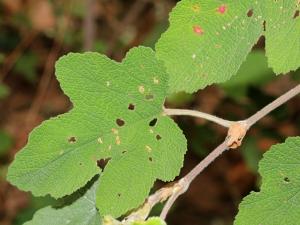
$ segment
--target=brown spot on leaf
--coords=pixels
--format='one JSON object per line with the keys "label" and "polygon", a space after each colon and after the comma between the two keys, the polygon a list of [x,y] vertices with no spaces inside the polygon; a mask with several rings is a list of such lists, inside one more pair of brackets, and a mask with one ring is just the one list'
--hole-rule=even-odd
{"label": "brown spot on leaf", "polygon": [[128,105],[128,109],[130,110],[134,110],[135,109],[135,105],[131,103]]}
{"label": "brown spot on leaf", "polygon": [[145,97],[146,100],[153,100],[154,99],[154,95],[150,94],[147,94]]}
{"label": "brown spot on leaf", "polygon": [[105,158],[107,159],[103,159],[97,160],[97,166],[102,169],[104,169],[104,168],[111,158]]}
{"label": "brown spot on leaf", "polygon": [[117,119],[116,120],[116,124],[121,127],[122,126],[126,125],[125,124],[125,121],[119,118]]}
{"label": "brown spot on leaf", "polygon": [[247,13],[248,18],[249,17],[252,17],[253,15],[253,9],[250,9]]}
{"label": "brown spot on leaf", "polygon": [[72,144],[76,143],[77,140],[76,137],[72,136],[73,137],[69,137],[68,140],[69,143]]}
{"label": "brown spot on leaf", "polygon": [[300,11],[298,10],[296,10],[294,15],[293,18],[293,19],[297,19],[295,18],[299,17],[299,15]]}

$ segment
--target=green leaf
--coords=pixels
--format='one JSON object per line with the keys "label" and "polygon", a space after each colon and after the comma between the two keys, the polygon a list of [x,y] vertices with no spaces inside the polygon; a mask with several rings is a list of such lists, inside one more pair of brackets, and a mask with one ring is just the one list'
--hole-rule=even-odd
{"label": "green leaf", "polygon": [[270,150],[265,154],[259,165],[259,171],[262,177],[262,184],[260,192],[253,192],[243,200],[239,207],[239,212],[235,220],[235,225],[243,225],[247,224],[256,225],[269,225],[267,224],[278,225],[288,224],[291,225],[298,225],[300,220],[300,194],[299,196],[300,188],[300,137],[293,137],[287,139],[285,143],[272,146]]}
{"label": "green leaf", "polygon": [[133,222],[132,225],[166,225],[166,223],[158,217],[152,217],[151,219],[150,217],[147,221],[137,222]]}
{"label": "green leaf", "polygon": [[272,0],[240,0],[220,1],[215,0],[211,1],[203,0],[182,0],[174,9],[170,16],[170,27],[162,36],[158,42],[156,48],[159,59],[164,61],[170,76],[170,85],[169,92],[174,92],[183,91],[192,92],[205,87],[213,83],[220,83],[227,80],[236,73],[252,47],[263,33],[263,24],[265,20],[266,51],[268,58],[269,66],[272,67],[275,73],[286,73],[292,70],[296,70],[300,65],[300,44],[299,40],[300,32],[300,17],[298,16],[300,5],[299,0],[280,0],[276,1]]}
{"label": "green leaf", "polygon": [[299,81],[300,81],[300,69],[295,70],[297,71],[292,72],[290,76],[291,76],[292,80]]}
{"label": "green leaf", "polygon": [[78,199],[71,204],[60,208],[46,207],[37,211],[34,216],[32,220],[24,224],[25,225],[71,225],[101,225],[101,218],[96,207],[95,203],[97,182],[95,182],[89,189],[82,192],[82,190],[78,191],[77,196]]}
{"label": "green leaf", "polygon": [[290,72],[291,70],[295,70],[299,68],[300,64],[300,43],[299,39],[300,35],[300,16],[296,17],[298,12],[299,13],[300,6],[300,2],[297,0],[280,0],[276,1],[272,0],[265,0],[266,2],[265,10],[266,18],[266,30],[265,34],[266,38],[266,52],[268,59],[269,64],[277,74]]}
{"label": "green leaf", "polygon": [[248,137],[248,138],[244,140],[243,145],[242,145],[240,150],[247,165],[252,172],[257,173],[258,167],[259,162],[262,157],[262,153],[261,152],[258,148],[258,139],[255,137]]}
{"label": "green leaf", "polygon": [[194,101],[195,97],[194,95],[189,93],[183,92],[177,92],[179,93],[175,93],[168,96],[166,100],[167,104],[170,105],[171,103],[172,107],[179,107],[177,108],[187,105],[193,101]]}
{"label": "green leaf", "polygon": [[14,221],[13,225],[24,225],[25,222],[30,220],[32,219],[34,214],[39,210],[47,206],[57,204],[57,201],[48,195],[44,197],[35,197],[31,195],[29,201],[26,206],[26,208],[19,212],[14,219]]}
{"label": "green leaf", "polygon": [[[181,0],[173,10],[170,16],[170,27],[162,36],[158,42],[156,48],[159,59],[164,61],[170,76],[170,87],[169,92],[175,92],[182,91],[193,92],[210,84],[224,82],[237,72],[240,66],[253,46],[261,35],[263,30],[262,23],[263,25],[262,13],[260,10],[260,1],[252,0],[235,0],[223,1],[215,0],[211,1],[203,0]],[[255,8],[253,16],[251,13],[253,8]]]}
{"label": "green leaf", "polygon": [[23,190],[30,190],[35,195],[44,195],[48,193],[57,198],[73,192],[82,186],[96,174],[101,173],[96,161],[105,158],[108,163],[103,172],[97,192],[97,204],[102,215],[120,216],[128,210],[136,207],[143,202],[155,180],[171,181],[178,174],[183,162],[183,157],[186,150],[186,140],[178,126],[168,117],[162,114],[162,107],[166,96],[167,84],[167,76],[161,63],[156,59],[153,51],[149,48],[139,47],[131,50],[121,64],[117,63],[98,53],[70,54],[61,58],[56,65],[56,74],[63,90],[70,98],[74,106],[70,112],[51,119],[45,122],[31,133],[27,146],[17,155],[8,172],[8,180]]}
{"label": "green leaf", "polygon": [[255,50],[248,55],[246,60],[241,66],[236,75],[234,76],[228,81],[221,85],[225,90],[227,94],[233,98],[240,99],[246,96],[247,92],[247,88],[250,85],[262,85],[267,82],[274,78],[274,74],[268,66],[267,59],[263,51]]}

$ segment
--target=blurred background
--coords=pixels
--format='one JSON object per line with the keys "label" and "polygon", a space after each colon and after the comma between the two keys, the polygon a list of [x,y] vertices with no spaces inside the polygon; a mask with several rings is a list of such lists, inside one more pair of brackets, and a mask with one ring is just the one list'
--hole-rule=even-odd
{"label": "blurred background", "polygon": [[[174,0],[0,0],[0,225],[19,225],[30,219],[36,210],[54,202],[50,197],[38,198],[18,190],[5,181],[8,166],[18,151],[26,144],[29,132],[44,120],[68,111],[71,106],[69,100],[62,92],[54,75],[54,64],[59,57],[69,52],[98,51],[120,61],[132,46],[143,45],[152,47],[168,25],[168,14],[177,2]],[[187,192],[177,201],[168,218],[168,225],[231,225],[241,199],[252,190],[259,190],[260,179],[257,173],[258,161],[271,145],[281,142],[288,136],[296,136],[300,134],[300,96],[298,96],[263,119],[251,129],[242,146],[237,150],[231,150],[218,159],[199,176]],[[179,93],[168,97],[166,105],[170,107],[189,108],[211,113],[230,120],[240,120],[246,118],[277,97],[297,84],[300,80],[300,71],[276,77],[268,66],[264,51],[264,39],[261,38],[239,71],[229,82],[219,85],[213,85],[193,94]],[[223,140],[227,131],[221,127],[204,120],[184,117],[175,118],[188,139],[189,150],[186,156],[182,175],[185,174]],[[153,209],[153,214],[158,214],[161,206]],[[160,187],[162,183],[158,182],[155,186]]]}

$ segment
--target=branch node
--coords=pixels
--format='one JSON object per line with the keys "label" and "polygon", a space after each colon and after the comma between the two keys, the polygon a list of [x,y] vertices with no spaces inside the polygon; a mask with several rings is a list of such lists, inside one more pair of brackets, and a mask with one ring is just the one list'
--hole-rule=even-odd
{"label": "branch node", "polygon": [[247,130],[247,126],[248,128],[246,121],[239,121],[230,125],[230,127],[229,127],[226,139],[227,141],[227,146],[231,149],[235,149],[242,145],[242,141],[243,139],[246,134]]}

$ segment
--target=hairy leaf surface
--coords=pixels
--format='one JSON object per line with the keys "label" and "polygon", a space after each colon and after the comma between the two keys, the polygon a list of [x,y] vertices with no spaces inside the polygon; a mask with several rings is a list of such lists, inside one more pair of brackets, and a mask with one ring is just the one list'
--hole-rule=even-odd
{"label": "hairy leaf surface", "polygon": [[39,210],[36,212],[32,220],[24,224],[25,225],[85,225],[101,225],[101,219],[97,209],[96,208],[96,193],[97,181],[87,190],[81,190],[76,193],[78,199],[71,204],[63,207],[64,208],[54,208],[50,206]]}
{"label": "hairy leaf surface", "polygon": [[173,10],[170,16],[170,27],[162,36],[156,46],[157,53],[159,58],[164,61],[170,76],[170,93],[181,91],[193,92],[203,88],[210,84],[223,82],[227,80],[236,73],[255,43],[263,33],[263,29],[266,28],[266,49],[269,60],[269,66],[273,68],[276,73],[283,73],[297,69],[300,65],[300,20],[298,15],[299,5],[299,0],[281,0],[277,1],[271,0],[237,0],[222,1],[214,0],[210,1],[204,0],[181,0]]}
{"label": "hairy leaf surface", "polygon": [[36,195],[50,194],[55,197],[60,197],[71,193],[83,186],[96,174],[101,172],[97,164],[102,167],[108,163],[101,175],[97,192],[97,205],[102,215],[110,214],[117,217],[142,203],[156,179],[167,181],[171,180],[178,174],[183,162],[183,156],[186,150],[186,141],[182,133],[175,123],[168,117],[163,115],[162,109],[167,89],[167,77],[163,65],[156,59],[153,51],[149,48],[139,47],[131,50],[121,64],[117,63],[98,53],[70,54],[61,58],[56,65],[56,74],[63,90],[70,98],[74,106],[70,112],[47,121],[33,131],[25,148],[18,154],[8,173],[8,179],[20,188],[26,191],[30,190]]}
{"label": "hairy leaf surface", "polygon": [[259,171],[262,177],[262,184],[260,192],[253,192],[243,200],[239,207],[239,211],[234,224],[237,225],[243,225],[247,224],[256,225],[266,224],[279,225],[285,224],[294,225],[298,225],[300,220],[300,158],[300,137],[293,137],[287,139],[285,143],[272,146],[270,150],[265,154],[259,165]]}
{"label": "hairy leaf surface", "polygon": [[300,65],[300,19],[299,15],[300,3],[298,0],[280,0],[276,1],[272,0],[266,0],[265,12],[266,22],[266,30],[265,34],[266,38],[266,51],[268,58],[269,65],[273,68],[274,72],[278,74],[283,73],[287,73],[292,70],[296,70]]}
{"label": "hairy leaf surface", "polygon": [[[258,5],[260,1],[251,0],[235,0],[223,1],[215,0],[211,1],[203,0],[181,0],[173,10],[170,16],[170,27],[162,36],[156,46],[158,57],[164,61],[170,76],[170,88],[169,92],[183,91],[192,92],[213,83],[226,81],[237,72],[240,66],[262,33],[263,29],[262,13],[259,9]],[[250,11],[254,8],[256,8],[254,12]]]}

